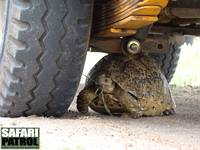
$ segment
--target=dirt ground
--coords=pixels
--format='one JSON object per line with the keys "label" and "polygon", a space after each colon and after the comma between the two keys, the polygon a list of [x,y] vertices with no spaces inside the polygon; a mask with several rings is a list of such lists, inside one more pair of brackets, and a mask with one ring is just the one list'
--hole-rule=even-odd
{"label": "dirt ground", "polygon": [[4,118],[0,118],[0,126],[7,127],[40,127],[41,131],[41,149],[66,150],[85,150],[89,149],[102,150],[142,150],[180,150],[200,150],[200,88],[193,88],[188,86],[188,87],[181,88],[173,87],[173,91],[177,106],[177,113],[175,116],[132,119],[104,116],[92,112],[86,116],[80,115],[75,111],[74,103],[70,109],[71,111],[63,117],[59,119],[38,117],[33,116],[26,118],[18,118],[14,119]]}

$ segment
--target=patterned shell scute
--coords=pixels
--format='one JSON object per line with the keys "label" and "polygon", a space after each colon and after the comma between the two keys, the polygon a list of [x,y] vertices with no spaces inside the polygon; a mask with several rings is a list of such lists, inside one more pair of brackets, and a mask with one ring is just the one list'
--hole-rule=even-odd
{"label": "patterned shell scute", "polygon": [[[107,56],[102,59],[98,64],[100,64],[93,68],[90,73],[88,77],[95,81],[96,81],[98,76],[102,74],[104,74],[109,77],[118,84],[121,88],[137,97],[143,107],[147,109],[150,109],[155,106],[158,107],[165,107],[163,103],[167,104],[167,107],[175,107],[175,104],[172,97],[168,82],[160,70],[159,66],[158,66],[152,58],[147,55],[142,54],[138,55],[136,55],[130,58],[120,55],[115,55]],[[91,81],[87,81],[86,85],[87,85],[91,84]]]}

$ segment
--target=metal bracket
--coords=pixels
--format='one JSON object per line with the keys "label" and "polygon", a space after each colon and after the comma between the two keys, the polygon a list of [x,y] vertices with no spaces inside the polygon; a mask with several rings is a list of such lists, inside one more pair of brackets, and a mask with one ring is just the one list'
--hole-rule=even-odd
{"label": "metal bracket", "polygon": [[[117,38],[111,39],[113,38],[93,38],[90,42],[90,46],[92,47],[92,51],[100,52],[113,53],[123,53],[124,49],[123,47],[126,47],[127,49],[127,45],[129,48],[133,46],[133,41],[135,41],[137,40],[132,40],[128,39],[129,40],[127,43],[127,39],[124,38],[123,39]],[[169,50],[170,44],[170,42],[169,37],[159,36],[148,36],[142,43],[137,42],[137,47],[134,46],[134,50],[135,52],[129,54],[135,54],[139,52],[156,53],[165,53]],[[126,43],[125,46],[124,45],[124,43]],[[135,46],[135,42],[134,43]]]}

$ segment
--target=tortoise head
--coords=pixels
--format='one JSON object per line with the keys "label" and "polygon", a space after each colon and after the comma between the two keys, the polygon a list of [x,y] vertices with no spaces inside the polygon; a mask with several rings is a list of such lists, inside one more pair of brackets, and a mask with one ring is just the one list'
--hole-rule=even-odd
{"label": "tortoise head", "polygon": [[102,88],[104,93],[112,93],[114,91],[115,87],[116,86],[114,81],[109,77],[104,74],[103,74],[99,76],[97,80],[97,84]]}

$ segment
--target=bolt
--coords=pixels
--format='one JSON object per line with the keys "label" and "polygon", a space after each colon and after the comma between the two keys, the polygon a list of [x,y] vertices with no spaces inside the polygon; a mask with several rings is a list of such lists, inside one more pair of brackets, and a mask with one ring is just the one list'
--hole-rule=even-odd
{"label": "bolt", "polygon": [[135,40],[130,40],[127,45],[127,52],[131,54],[135,54],[139,53],[141,49],[140,42],[134,39]]}

